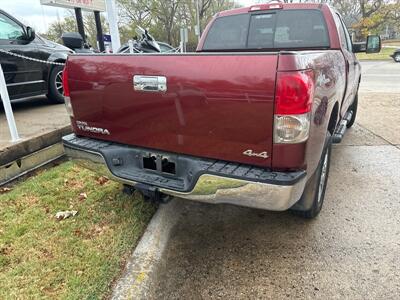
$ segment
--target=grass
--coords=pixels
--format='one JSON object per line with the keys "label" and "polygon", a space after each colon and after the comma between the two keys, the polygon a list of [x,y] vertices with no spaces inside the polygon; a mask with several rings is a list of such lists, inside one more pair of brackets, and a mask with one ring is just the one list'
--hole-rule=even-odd
{"label": "grass", "polygon": [[395,49],[391,48],[382,48],[381,52],[377,53],[370,54],[362,53],[357,53],[356,55],[358,59],[363,60],[392,60],[392,59],[389,55],[393,54],[393,53]]}
{"label": "grass", "polygon": [[[155,210],[154,206],[144,202],[137,197],[130,197],[123,194],[120,185],[81,168],[71,162],[67,162],[28,179],[24,182],[16,184],[11,191],[0,193],[0,299],[95,299],[108,297],[112,283],[120,274],[125,260],[140,236]],[[56,221],[55,214],[64,210],[77,210],[78,214],[74,217],[61,221]]]}

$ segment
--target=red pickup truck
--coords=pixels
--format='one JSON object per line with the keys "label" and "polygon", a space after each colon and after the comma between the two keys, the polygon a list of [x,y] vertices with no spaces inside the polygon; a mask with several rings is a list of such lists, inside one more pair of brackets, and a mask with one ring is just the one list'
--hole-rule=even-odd
{"label": "red pickup truck", "polygon": [[205,30],[196,53],[178,54],[137,54],[69,55],[64,72],[64,87],[67,109],[70,115],[74,133],[63,138],[66,154],[87,167],[135,188],[146,196],[162,201],[174,196],[209,203],[227,203],[255,208],[279,211],[290,209],[307,218],[315,217],[321,210],[328,178],[332,142],[340,142],[346,129],[353,124],[357,109],[357,93],[360,81],[360,65],[355,56],[355,51],[380,52],[380,40],[379,36],[370,36],[364,45],[352,44],[349,34],[339,14],[327,4],[292,4],[270,3],[220,12],[214,17]]}

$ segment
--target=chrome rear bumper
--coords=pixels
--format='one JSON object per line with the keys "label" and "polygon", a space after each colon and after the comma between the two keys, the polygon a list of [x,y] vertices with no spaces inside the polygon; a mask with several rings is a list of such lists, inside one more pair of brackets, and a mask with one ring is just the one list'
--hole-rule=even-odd
{"label": "chrome rear bumper", "polygon": [[[191,190],[185,192],[163,187],[155,184],[159,192],[169,195],[191,200],[215,204],[223,203],[274,211],[283,211],[288,209],[294,205],[300,198],[303,192],[306,181],[305,171],[294,183],[287,185],[277,182],[276,184],[272,182],[267,183],[229,177],[205,173],[200,175]],[[84,167],[122,183],[134,186],[142,182],[136,181],[115,175],[110,169],[103,154],[99,152],[76,147],[64,139],[64,147],[66,155],[74,160],[79,164]],[[142,174],[145,176],[145,169]]]}

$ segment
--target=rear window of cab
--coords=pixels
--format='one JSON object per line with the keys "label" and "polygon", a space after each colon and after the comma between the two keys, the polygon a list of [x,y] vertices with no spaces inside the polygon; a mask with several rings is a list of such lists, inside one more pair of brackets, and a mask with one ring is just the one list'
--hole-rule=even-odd
{"label": "rear window of cab", "polygon": [[216,18],[208,32],[202,49],[208,51],[217,50],[245,50],[268,49],[320,48],[329,48],[329,37],[325,21],[321,11],[308,9],[306,10],[286,10],[264,11],[250,14],[249,13]]}

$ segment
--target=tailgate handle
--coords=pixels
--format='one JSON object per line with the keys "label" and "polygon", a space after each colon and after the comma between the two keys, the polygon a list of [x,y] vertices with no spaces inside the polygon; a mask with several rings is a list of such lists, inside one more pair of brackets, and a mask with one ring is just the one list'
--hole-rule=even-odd
{"label": "tailgate handle", "polygon": [[134,75],[133,80],[134,90],[136,91],[151,92],[166,92],[167,90],[167,81],[166,77],[162,76],[152,76],[138,75]]}

